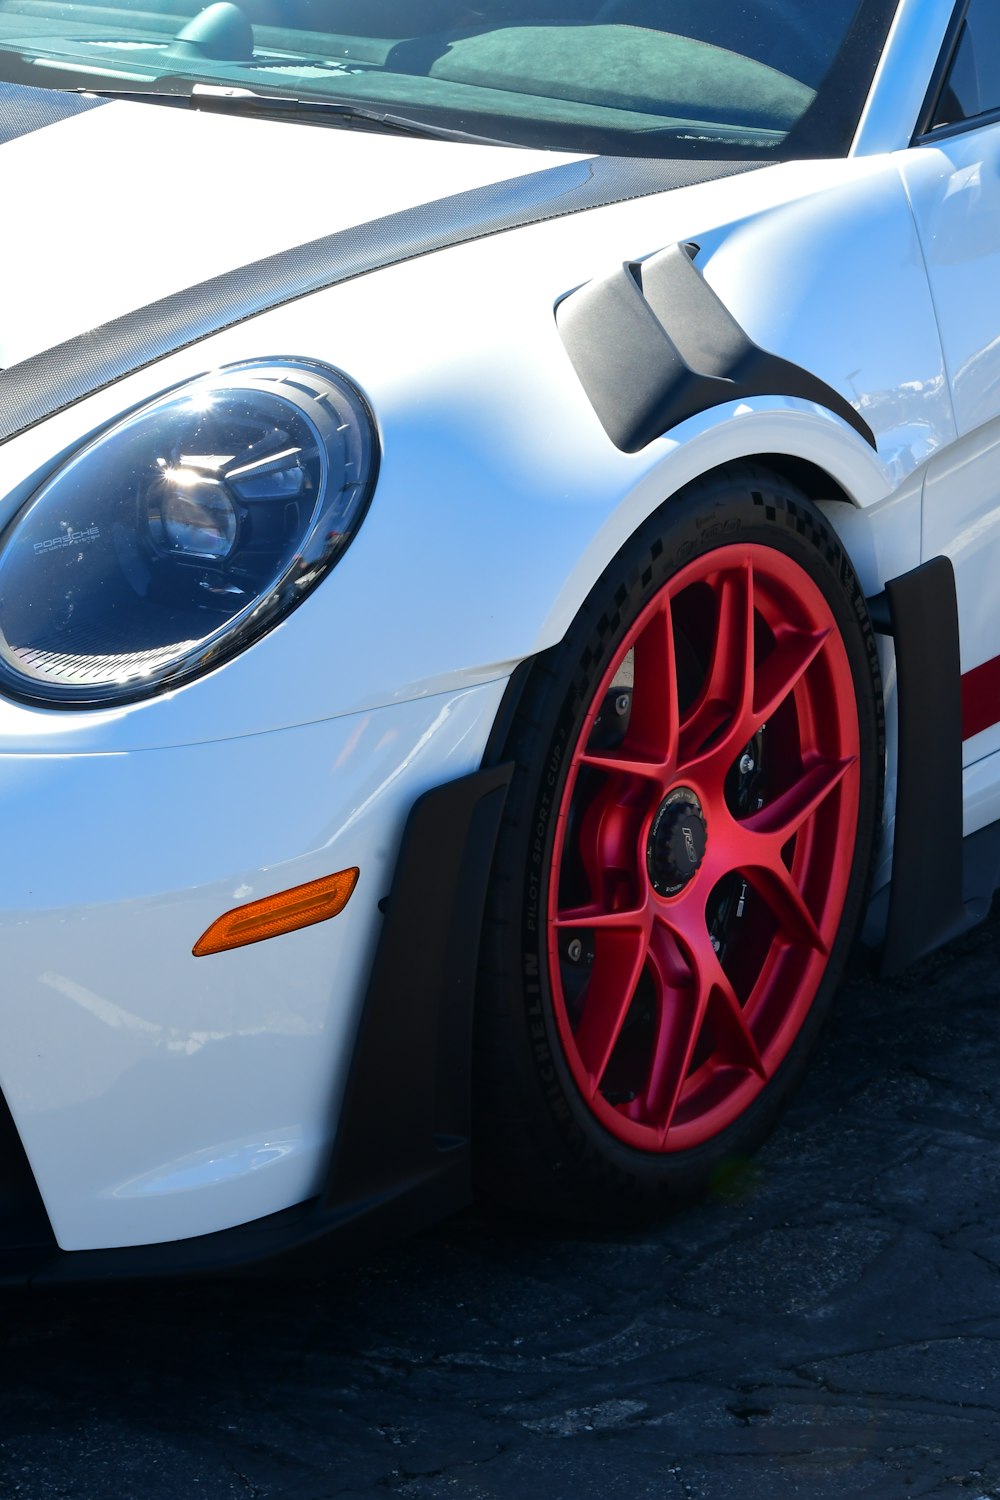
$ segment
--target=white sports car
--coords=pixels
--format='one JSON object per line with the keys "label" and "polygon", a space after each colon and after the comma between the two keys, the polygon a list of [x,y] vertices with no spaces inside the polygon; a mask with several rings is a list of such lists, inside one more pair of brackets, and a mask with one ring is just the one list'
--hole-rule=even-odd
{"label": "white sports car", "polygon": [[1000,10],[984,0],[238,0],[0,0],[0,663],[2,1275],[53,1280],[237,1265],[431,1220],[483,1190],[501,1201],[607,1224],[697,1192],[759,1141],[800,1074],[860,929],[892,971],[985,914],[1000,868]]}

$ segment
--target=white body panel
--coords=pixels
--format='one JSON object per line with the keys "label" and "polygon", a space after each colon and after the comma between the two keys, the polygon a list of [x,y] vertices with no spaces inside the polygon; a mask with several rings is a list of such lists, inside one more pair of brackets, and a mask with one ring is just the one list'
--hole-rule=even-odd
{"label": "white body panel", "polygon": [[[5,863],[0,899],[4,970],[0,1079],[61,1247],[68,1249],[144,1243],[206,1233],[288,1206],[320,1190],[374,945],[405,816],[418,793],[476,768],[504,685],[500,683],[286,732],[144,754],[0,755],[0,790],[18,860]],[[355,865],[363,872],[343,918],[256,945],[195,960],[190,949],[213,920],[232,907]]]}
{"label": "white body panel", "polygon": [[[993,569],[993,429],[956,440],[983,420],[981,383],[964,399],[959,371],[995,358],[1000,304],[983,314],[961,267],[921,249],[919,193],[939,190],[941,169],[905,148],[923,94],[903,67],[935,55],[951,6],[906,2],[850,160],[793,163],[567,217],[455,247],[325,290],[200,341],[69,407],[0,447],[0,526],[6,525],[56,461],[115,418],[177,383],[238,360],[291,355],[338,365],[364,390],[377,419],[383,459],[371,510],[335,572],[280,626],[233,660],[179,689],[120,709],[62,712],[0,699],[0,771],[7,847],[19,850],[0,875],[5,972],[0,1078],[60,1243],[65,1249],[146,1243],[206,1233],[276,1211],[317,1191],[328,1156],[379,920],[407,810],[422,790],[477,768],[511,669],[560,639],[596,580],[639,523],[691,480],[717,466],[764,454],[806,460],[831,478],[827,508],[869,592],[942,550],[959,566],[964,666],[998,654],[987,580]],[[74,152],[110,153],[116,174],[138,176],[143,162],[169,150],[185,194],[169,208],[170,233],[153,233],[117,181],[75,188],[1,248],[0,364],[18,360],[131,308],[255,258],[374,216],[564,159],[535,153],[337,134],[337,174],[328,171],[331,136],[323,131],[112,104],[13,142],[1,152],[15,187],[51,174]],[[718,406],[684,422],[637,454],[620,453],[607,438],[567,358],[552,312],[562,295],[623,263],[692,240],[706,279],[757,343],[806,368],[854,403],[876,435],[877,449],[826,408],[777,394]],[[249,949],[194,961],[191,943],[230,906],[357,864],[363,879],[341,918]],[[218,173],[251,200],[261,181],[327,179],[330,191],[294,191],[294,209],[229,220],[212,213]],[[53,276],[51,248],[68,205],[75,221],[98,225],[75,282]],[[978,826],[1000,813],[990,753],[1000,741],[983,735],[967,809]],[[886,653],[890,771],[881,879],[887,877],[894,792],[893,661]],[[944,325],[938,275],[957,309]]]}
{"label": "white body panel", "polygon": [[[18,138],[3,147],[3,182],[10,202],[31,203],[31,211],[0,244],[0,367],[5,367],[108,320],[221,273],[352,225],[411,207],[418,183],[420,199],[433,199],[537,169],[550,161],[547,153],[457,144],[443,151],[437,143],[357,133],[350,137],[350,150],[338,149],[332,173],[329,132],[260,120],[243,120],[131,103],[113,103]],[[144,198],[142,187],[167,164],[162,190]],[[89,230],[74,233],[71,264],[66,253],[67,224]],[[37,183],[56,180],[60,190],[38,194]],[[25,289],[43,285],[45,297],[25,295]],[[86,162],[101,162],[100,172],[78,169]],[[245,205],[234,225],[231,205]]]}
{"label": "white body panel", "polygon": [[[963,672],[967,672],[998,655],[996,624],[1000,574],[1000,482],[1000,421],[993,421],[968,437],[930,466],[925,487],[924,518],[924,547],[926,556],[948,555],[954,564],[958,586],[960,639]],[[995,724],[964,741],[964,758],[966,766],[1000,749],[1000,725]]]}
{"label": "white body panel", "polygon": [[957,136],[915,147],[900,157],[900,167],[911,202],[939,322],[945,360],[954,399],[957,429],[964,436],[1000,416],[1000,135],[1000,124],[986,124]]}
{"label": "white body panel", "polygon": [[[858,505],[885,499],[955,435],[940,350],[909,211],[892,162],[802,164],[588,213],[584,236],[579,215],[455,248],[319,293],[207,339],[59,415],[0,449],[0,525],[14,513],[54,446],[68,450],[123,409],[213,367],[284,350],[338,364],[360,384],[378,417],[383,453],[376,500],[330,586],[316,591],[285,624],[220,671],[123,712],[67,715],[0,702],[0,748],[44,748],[69,737],[82,747],[150,748],[285,727],[494,676],[559,639],[603,568],[643,518],[699,472],[742,456],[771,451],[816,457]],[[570,366],[551,312],[560,296],[629,255],[638,258],[686,238],[704,243],[705,274],[758,341],[802,362],[850,397],[853,381],[868,393],[863,412],[880,440],[877,454],[842,419],[798,399],[766,397],[709,410],[634,455],[610,444]],[[730,233],[751,259],[771,266],[786,295],[768,300],[761,278],[736,278],[727,248]],[[355,641],[349,658],[317,675],[302,645],[316,640]],[[829,266],[793,276],[836,231],[837,284],[831,287]],[[402,634],[382,602],[409,600],[416,585],[419,609]],[[860,285],[865,293],[858,320],[843,315]],[[868,270],[877,253],[889,269],[879,281]],[[721,204],[736,215],[731,228],[717,223]],[[902,350],[894,356],[895,328],[907,327]],[[487,572],[468,567],[468,559],[489,556]]]}
{"label": "white body panel", "polygon": [[[998,458],[1000,435],[1000,124],[985,124],[956,137],[915,147],[901,159],[901,170],[911,201],[936,308],[960,441],[929,468],[925,493],[924,555],[948,555],[954,563],[958,590],[963,673],[997,656],[996,617],[1000,553]],[[994,724],[965,741],[964,756],[967,766],[1000,750],[1000,724]]]}

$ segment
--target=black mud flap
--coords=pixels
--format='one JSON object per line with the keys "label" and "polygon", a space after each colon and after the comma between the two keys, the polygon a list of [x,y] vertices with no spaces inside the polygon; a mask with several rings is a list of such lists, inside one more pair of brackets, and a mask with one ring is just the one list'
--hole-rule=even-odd
{"label": "black mud flap", "polygon": [[[363,1013],[321,1214],[335,1224],[353,1217],[391,1215],[398,1227],[417,1228],[471,1202],[471,1070],[473,1013],[481,927],[494,848],[513,767],[507,762],[432,789],[417,800],[408,819]],[[399,1226],[400,1207],[410,1222]]]}
{"label": "black mud flap", "polygon": [[993,825],[963,840],[962,715],[958,612],[954,570],[950,559],[941,555],[886,583],[885,592],[868,602],[874,629],[893,638],[895,651],[898,725],[898,768],[892,874],[881,974],[889,977],[985,918],[1000,870],[1000,825]]}

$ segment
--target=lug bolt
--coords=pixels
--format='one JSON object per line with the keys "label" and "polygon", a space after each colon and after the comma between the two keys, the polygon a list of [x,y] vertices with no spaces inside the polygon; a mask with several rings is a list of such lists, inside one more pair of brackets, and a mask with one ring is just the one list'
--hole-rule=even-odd
{"label": "lug bolt", "polygon": [[717,955],[721,950],[722,944],[720,939],[714,935],[710,935],[711,946]]}
{"label": "lug bolt", "polygon": [[567,944],[567,956],[570,962],[577,963],[581,960],[583,953],[583,946],[580,939],[574,938]]}
{"label": "lug bolt", "polygon": [[744,753],[739,762],[739,770],[741,774],[745,776],[750,774],[755,768],[755,762],[752,756],[748,753]]}
{"label": "lug bolt", "polygon": [[618,716],[624,716],[628,713],[630,705],[630,694],[623,693],[618,695],[615,701],[615,710]]}

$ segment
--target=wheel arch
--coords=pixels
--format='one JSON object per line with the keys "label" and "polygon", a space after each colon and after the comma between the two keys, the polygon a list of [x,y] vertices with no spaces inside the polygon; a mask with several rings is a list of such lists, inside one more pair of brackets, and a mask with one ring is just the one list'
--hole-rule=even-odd
{"label": "wheel arch", "polygon": [[[660,503],[645,509],[578,598],[575,608],[565,614],[561,631],[540,641],[538,649],[522,658],[513,668],[480,763],[485,767],[497,766],[504,759],[508,733],[519,706],[534,663],[545,652],[559,645],[599,577],[611,567],[635,531],[660,509],[666,514],[692,485],[748,467],[763,469],[801,490],[823,513],[869,595],[881,591],[886,581],[873,561],[876,554],[864,516],[866,502],[837,479],[828,468],[791,450],[738,453],[697,471],[666,493]],[[851,525],[843,524],[846,515],[851,516]]]}
{"label": "wheel arch", "polygon": [[[726,470],[756,466],[793,485],[818,504],[850,557],[867,593],[878,593],[886,581],[919,562],[919,518],[912,527],[900,526],[898,510],[887,525],[875,517],[885,501],[911,500],[919,510],[921,481],[918,466],[870,447],[834,413],[798,398],[764,396],[712,408],[690,417],[636,455],[610,454],[606,440],[592,449],[582,443],[579,458],[580,492],[595,517],[576,532],[560,531],[557,540],[570,562],[527,640],[512,659],[535,655],[559,643],[608,565],[655,512],[667,509],[693,485]],[[601,499],[600,485],[613,485],[615,499]]]}
{"label": "wheel arch", "polygon": [[802,491],[817,504],[833,501],[842,502],[861,509],[860,502],[831,474],[819,464],[795,454],[774,452],[766,452],[748,456],[747,462],[760,465],[784,479]]}

